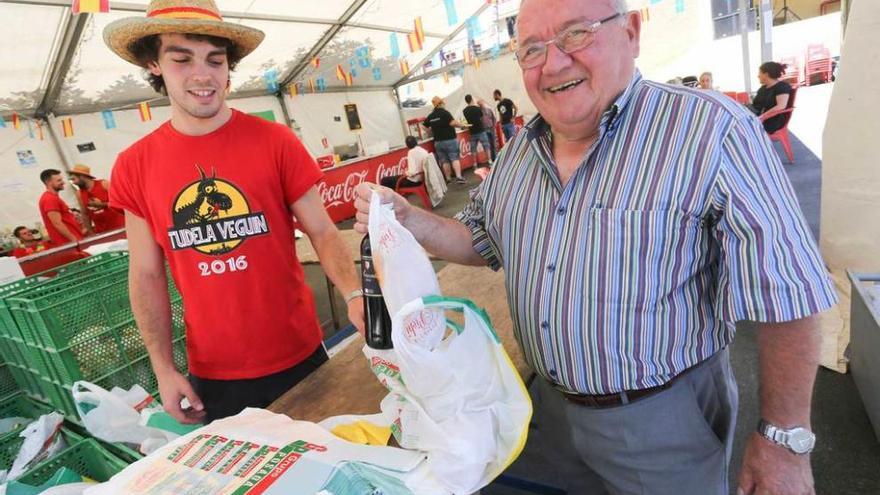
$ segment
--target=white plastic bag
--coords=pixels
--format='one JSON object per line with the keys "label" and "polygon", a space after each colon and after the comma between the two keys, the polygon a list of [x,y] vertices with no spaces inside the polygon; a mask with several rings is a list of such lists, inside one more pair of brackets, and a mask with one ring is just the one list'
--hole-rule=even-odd
{"label": "white plastic bag", "polygon": [[31,467],[66,448],[66,444],[59,433],[64,417],[56,411],[42,416],[22,430],[19,436],[25,438],[5,480],[14,480],[23,474]]}
{"label": "white plastic bag", "polygon": [[89,433],[102,440],[109,442],[120,442],[138,445],[142,453],[147,454],[180,435],[163,430],[144,426],[148,417],[152,412],[161,411],[161,407],[153,399],[140,385],[134,385],[128,392],[115,386],[110,392],[88,381],[76,381],[72,387],[73,399],[79,416]]}
{"label": "white plastic bag", "polygon": [[[390,392],[379,405],[398,442],[404,448],[428,452],[427,470],[449,490],[455,493],[473,493],[489,483],[516,459],[525,444],[532,408],[526,388],[494,331],[485,312],[468,300],[440,297],[436,276],[424,252],[410,233],[397,222],[390,210],[378,205],[378,196],[372,198],[369,229],[373,256],[383,293],[392,317],[392,341],[395,348],[387,350],[364,349],[374,373]],[[459,326],[446,320],[445,311],[464,312],[464,326]],[[447,326],[453,330],[446,335]]]}

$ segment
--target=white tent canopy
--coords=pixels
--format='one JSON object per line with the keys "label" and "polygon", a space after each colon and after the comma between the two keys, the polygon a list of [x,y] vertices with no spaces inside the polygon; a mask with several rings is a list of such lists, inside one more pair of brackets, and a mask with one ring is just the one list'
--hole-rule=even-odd
{"label": "white tent canopy", "polygon": [[[216,0],[225,20],[259,29],[267,33],[263,43],[240,63],[233,76],[231,98],[267,95],[266,74],[275,71],[281,92],[291,84],[323,81],[323,91],[392,88],[430,68],[442,48],[460,51],[467,47],[466,24],[471,17],[478,16],[483,27],[477,38],[496,37],[495,44],[507,43],[507,32],[501,40],[495,21],[500,12],[518,9],[518,1],[504,1],[491,5],[484,0],[453,0],[457,21],[450,24],[444,0],[323,0],[319,2],[295,2],[276,0]],[[103,28],[112,21],[125,17],[143,15],[148,1],[110,2],[110,13],[71,15],[70,0],[5,0],[0,3],[0,16],[4,21],[6,42],[0,48],[4,69],[0,74],[0,113],[7,115],[11,112],[42,118],[52,114],[66,115],[129,107],[146,100],[156,99],[156,95],[144,80],[141,69],[121,60],[105,46],[102,36]],[[421,17],[426,40],[421,50],[410,52],[407,39],[417,17]],[[335,76],[337,64],[353,75],[353,86],[349,88]],[[369,64],[360,65],[357,53],[369,53]],[[401,74],[401,60],[410,66],[409,74]],[[399,47],[396,53],[391,49],[393,34]],[[320,60],[317,69],[308,62],[316,57]]]}

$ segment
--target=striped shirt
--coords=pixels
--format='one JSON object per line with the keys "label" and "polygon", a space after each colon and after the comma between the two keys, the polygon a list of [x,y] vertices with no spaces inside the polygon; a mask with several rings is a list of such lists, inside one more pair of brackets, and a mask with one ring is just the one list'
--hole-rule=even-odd
{"label": "striped shirt", "polygon": [[836,295],[782,165],[758,120],[748,111],[720,93],[664,85],[643,80],[638,72],[601,120],[598,137],[564,188],[555,167],[548,124],[537,115],[500,154],[494,169],[457,218],[472,230],[474,247],[494,270],[503,268],[515,335],[536,372],[569,392],[603,394],[658,386],[730,344],[736,320],[779,322],[798,319],[826,309],[836,303]]}

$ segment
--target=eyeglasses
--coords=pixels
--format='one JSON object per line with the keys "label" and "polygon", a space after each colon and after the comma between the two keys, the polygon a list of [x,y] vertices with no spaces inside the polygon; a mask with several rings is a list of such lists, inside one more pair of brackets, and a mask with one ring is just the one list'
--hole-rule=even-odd
{"label": "eyeglasses", "polygon": [[572,25],[561,32],[553,39],[527,44],[516,50],[515,55],[518,62],[522,69],[530,69],[541,65],[545,63],[549,44],[554,44],[564,53],[569,54],[587,47],[594,41],[594,35],[602,25],[623,15],[619,12],[597,21],[590,20]]}

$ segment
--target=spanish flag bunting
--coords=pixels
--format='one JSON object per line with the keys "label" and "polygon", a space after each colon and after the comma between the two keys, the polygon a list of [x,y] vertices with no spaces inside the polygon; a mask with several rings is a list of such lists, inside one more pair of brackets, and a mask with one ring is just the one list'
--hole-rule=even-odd
{"label": "spanish flag bunting", "polygon": [[73,137],[74,133],[73,127],[72,118],[65,118],[61,119],[62,127],[62,133],[63,137],[70,138],[68,137]]}
{"label": "spanish flag bunting", "polygon": [[298,90],[297,83],[292,83],[288,88],[290,96],[293,97],[297,96],[299,94]]}
{"label": "spanish flag bunting", "polygon": [[425,43],[425,36],[422,21],[420,16],[415,18],[414,23],[414,32],[421,46]]}
{"label": "spanish flag bunting", "polygon": [[320,64],[320,60],[319,57],[315,57],[311,59],[310,64],[313,67],[317,69],[318,68]]}
{"label": "spanish flag bunting", "polygon": [[414,31],[413,33],[408,33],[407,36],[410,52],[414,53],[422,50],[422,42]]}
{"label": "spanish flag bunting", "polygon": [[37,130],[37,134],[40,140],[44,140],[44,137],[42,127],[40,121],[35,121],[35,123]]}
{"label": "spanish flag bunting", "polygon": [[309,79],[308,81],[308,85],[311,93],[314,93],[315,91],[315,86],[314,79]]}
{"label": "spanish flag bunting", "polygon": [[641,9],[641,18],[642,22],[646,22],[650,21],[650,9],[647,7],[645,7]]}
{"label": "spanish flag bunting", "polygon": [[341,81],[344,81],[346,78],[346,73],[342,66],[338,64],[336,67],[336,78]]}
{"label": "spanish flag bunting", "polygon": [[15,112],[13,112],[12,116],[13,128],[17,130],[19,130],[21,126],[20,116]]}
{"label": "spanish flag bunting", "polygon": [[444,72],[442,75],[443,77],[444,83],[449,83],[449,76],[448,72]]}
{"label": "spanish flag bunting", "polygon": [[479,56],[475,56],[474,58],[474,62],[473,64],[475,69],[479,69],[481,64]]}
{"label": "spanish flag bunting", "polygon": [[139,112],[142,123],[153,119],[152,118],[151,111],[148,102],[143,102],[139,104]]}
{"label": "spanish flag bunting", "polygon": [[110,11],[109,0],[73,0],[71,10],[71,15],[76,15],[82,13],[105,13]]}
{"label": "spanish flag bunting", "polygon": [[400,64],[400,68],[402,75],[405,75],[409,73],[409,66],[407,61],[402,59],[399,63]]}
{"label": "spanish flag bunting", "polygon": [[418,84],[419,93],[420,92],[424,92],[424,88],[423,81],[419,81]]}
{"label": "spanish flag bunting", "polygon": [[346,73],[344,77],[346,86],[352,86],[353,84],[353,75],[350,71],[349,73]]}

